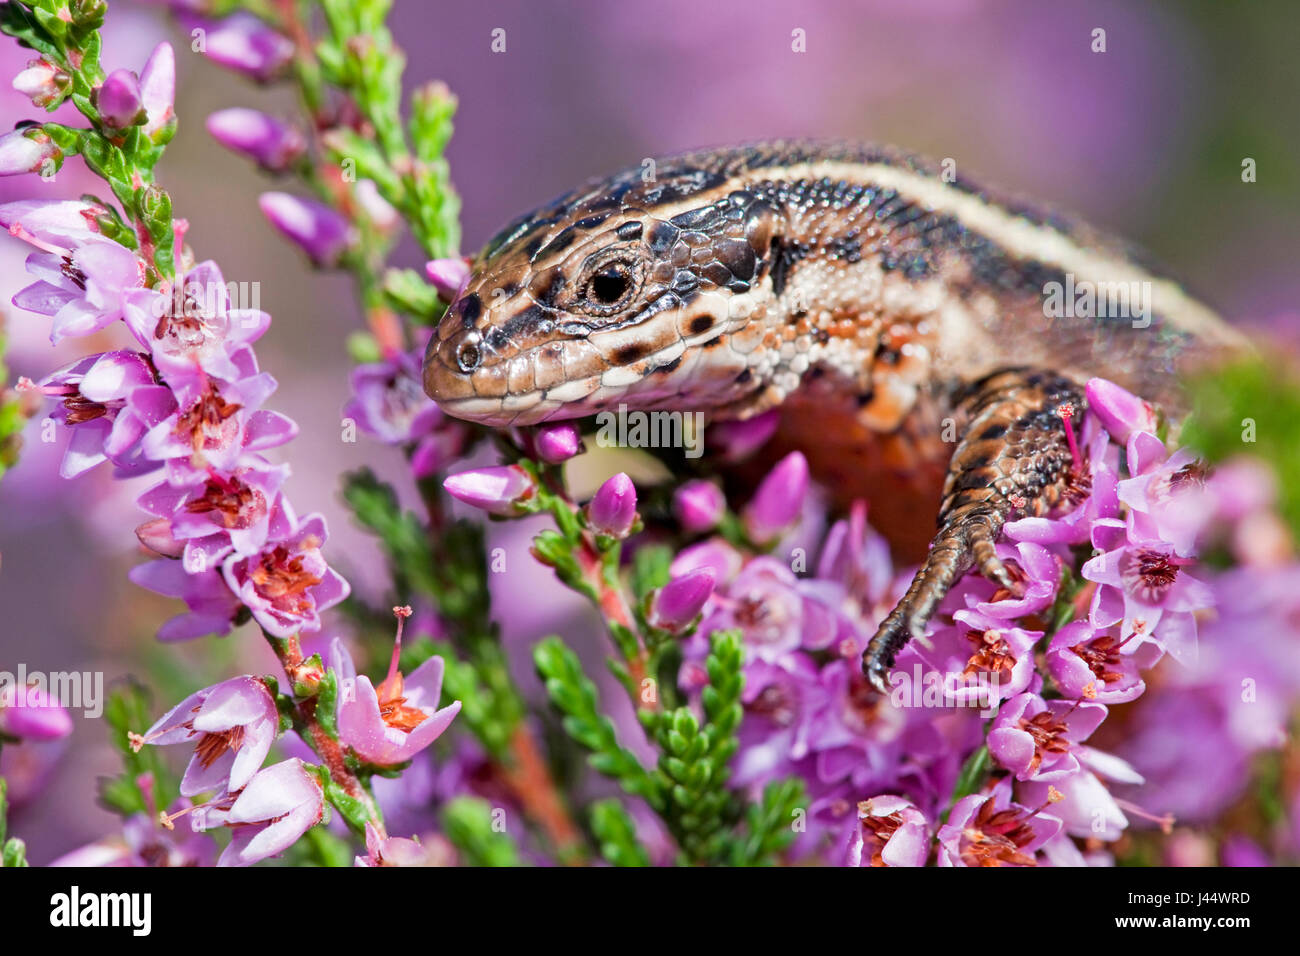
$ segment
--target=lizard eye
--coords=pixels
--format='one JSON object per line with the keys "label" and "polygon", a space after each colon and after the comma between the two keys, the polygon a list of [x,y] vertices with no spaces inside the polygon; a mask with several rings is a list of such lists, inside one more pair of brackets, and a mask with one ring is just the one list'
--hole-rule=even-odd
{"label": "lizard eye", "polygon": [[617,263],[608,266],[595,274],[588,281],[587,298],[597,304],[606,306],[617,304],[626,295],[631,283],[630,271],[625,265]]}
{"label": "lizard eye", "polygon": [[627,306],[638,290],[640,278],[636,263],[620,257],[607,259],[594,265],[578,289],[578,309],[591,315],[602,316],[614,315]]}
{"label": "lizard eye", "polygon": [[456,352],[456,362],[461,372],[466,373],[471,372],[478,367],[481,361],[481,352],[477,345],[472,342],[465,342],[460,345]]}

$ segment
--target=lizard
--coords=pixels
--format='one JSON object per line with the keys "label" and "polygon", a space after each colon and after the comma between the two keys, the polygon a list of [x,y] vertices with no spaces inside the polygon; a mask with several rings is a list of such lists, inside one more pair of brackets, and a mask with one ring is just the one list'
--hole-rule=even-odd
{"label": "lizard", "polygon": [[[916,527],[919,508],[936,514],[937,526],[908,590],[882,622],[861,656],[864,675],[883,693],[896,653],[924,630],[950,586],[972,567],[1012,591],[1016,580],[994,551],[1001,528],[1014,514],[1043,515],[1068,504],[1080,481],[1061,416],[1086,410],[1086,379],[1104,376],[1159,406],[1175,423],[1187,412],[1179,375],[1200,364],[1248,348],[1245,338],[1128,244],[1073,218],[977,185],[952,167],[891,148],[843,142],[777,141],[688,153],[642,163],[580,187],[510,222],[486,244],[429,341],[423,371],[425,391],[450,415],[498,428],[583,417],[608,409],[705,411],[712,420],[743,419],[780,407],[782,440],[807,451],[812,470],[842,496],[881,495],[896,526]],[[1096,307],[1075,309],[1063,302],[1070,290],[1092,290]]]}

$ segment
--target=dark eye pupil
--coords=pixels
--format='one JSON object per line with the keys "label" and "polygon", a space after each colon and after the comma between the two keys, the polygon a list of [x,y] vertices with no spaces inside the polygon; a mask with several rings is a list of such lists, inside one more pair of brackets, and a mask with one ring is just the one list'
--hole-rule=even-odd
{"label": "dark eye pupil", "polygon": [[609,305],[616,303],[624,296],[628,287],[628,277],[625,271],[621,269],[607,269],[594,275],[590,281],[590,298],[599,303]]}

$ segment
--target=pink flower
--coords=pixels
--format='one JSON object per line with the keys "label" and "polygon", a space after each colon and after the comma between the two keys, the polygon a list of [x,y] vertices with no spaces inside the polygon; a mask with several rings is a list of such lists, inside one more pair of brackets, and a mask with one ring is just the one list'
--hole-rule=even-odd
{"label": "pink flower", "polygon": [[35,686],[18,687],[6,682],[0,689],[0,737],[7,736],[36,741],[56,740],[71,734],[73,727],[72,718],[56,699],[41,687]]}
{"label": "pink flower", "polygon": [[192,817],[193,829],[200,831],[224,825],[232,830],[231,841],[218,861],[217,866],[247,866],[286,850],[322,818],[324,805],[323,788],[299,758],[293,758],[259,771],[228,805],[221,799],[215,804],[194,809]]}
{"label": "pink flower", "polygon": [[993,794],[974,794],[961,798],[954,807],[947,823],[938,830],[939,851],[938,866],[978,867],[1001,866],[1036,866],[1036,852],[1061,831],[1061,820],[1010,802],[1010,787],[998,787]]}
{"label": "pink flower", "polygon": [[133,750],[145,745],[194,744],[194,751],[180,786],[180,795],[190,797],[206,791],[219,790],[233,793],[243,789],[262,765],[278,733],[279,717],[275,703],[266,685],[262,680],[247,675],[230,679],[192,694],[165,714],[143,735],[132,739]]}
{"label": "pink flower", "polygon": [[857,809],[858,824],[852,831],[846,854],[846,866],[861,866],[919,867],[924,865],[929,853],[930,840],[928,826],[923,814],[907,799],[892,795],[880,795],[859,803]]}
{"label": "pink flower", "polygon": [[778,462],[760,484],[746,508],[743,515],[747,532],[757,543],[770,543],[798,519],[809,483],[809,469],[805,458],[800,452],[793,452]]}
{"label": "pink flower", "polygon": [[379,766],[390,766],[407,762],[437,739],[449,725],[461,708],[460,700],[438,710],[444,665],[441,657],[431,657],[404,679],[398,668],[401,635],[400,624],[388,675],[376,688],[365,675],[357,676],[352,658],[338,638],[331,645],[331,667],[339,681],[337,722],[341,741],[348,746],[364,761]]}

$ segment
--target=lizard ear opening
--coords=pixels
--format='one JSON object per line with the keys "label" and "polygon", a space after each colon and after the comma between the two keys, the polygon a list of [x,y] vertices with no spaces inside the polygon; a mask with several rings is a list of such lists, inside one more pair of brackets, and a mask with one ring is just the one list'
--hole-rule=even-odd
{"label": "lizard ear opening", "polygon": [[772,205],[763,200],[757,200],[746,209],[746,239],[760,263],[760,277],[765,274],[772,276],[775,294],[780,295],[785,285],[785,267],[784,244],[785,220]]}

